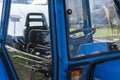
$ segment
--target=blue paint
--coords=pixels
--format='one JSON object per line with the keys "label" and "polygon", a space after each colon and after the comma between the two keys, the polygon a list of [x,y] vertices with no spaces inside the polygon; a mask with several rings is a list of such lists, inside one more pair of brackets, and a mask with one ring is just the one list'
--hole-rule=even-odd
{"label": "blue paint", "polygon": [[93,74],[93,79],[91,80],[94,80],[94,78],[98,78],[100,80],[120,80],[120,60],[115,60],[111,61],[105,62],[101,64],[99,64],[95,67],[94,76]]}
{"label": "blue paint", "polygon": [[56,34],[55,21],[55,17],[54,8],[54,4],[53,0],[50,0],[49,3],[50,3],[49,8],[50,6],[49,10],[50,8],[50,19],[49,17],[50,21],[49,19],[50,23],[51,35],[51,41],[52,45],[51,43],[52,49],[52,53],[53,57],[52,55],[53,63],[54,63],[53,66],[54,70],[53,71],[53,79],[56,80],[57,80],[57,75],[58,77],[57,72],[58,68],[57,55],[57,45]]}
{"label": "blue paint", "polygon": [[[109,58],[116,57],[120,56],[120,53],[113,53],[100,56],[92,57],[83,59],[79,58],[78,60],[72,61],[68,59],[68,54],[69,54],[67,50],[68,50],[67,48],[67,44],[68,40],[67,42],[66,28],[67,26],[65,24],[65,16],[66,18],[65,14],[66,15],[64,11],[64,0],[54,0],[55,6],[55,16],[56,26],[57,38],[56,36],[57,40],[57,46],[58,62],[59,60],[58,67],[59,65],[58,74],[59,80],[67,80],[68,70],[68,66],[70,65],[74,65],[88,62],[92,64],[95,60],[100,60]],[[90,54],[96,50],[96,49],[100,52],[106,52],[108,51],[108,47],[106,42],[100,42],[102,43],[97,43],[93,44],[94,43],[88,43],[89,45],[86,45],[87,47],[85,51],[86,52],[82,51],[85,49],[85,47],[83,47],[79,50],[82,52],[79,52],[79,54],[85,53],[86,54]],[[91,18],[90,13],[89,0],[83,0],[84,2],[83,4],[85,12],[84,20],[84,24],[83,28],[89,28],[93,27],[91,25]],[[83,66],[84,74],[81,80],[86,80],[88,69],[91,66]],[[87,31],[83,33],[85,34],[86,36],[89,32]],[[91,40],[88,42],[93,42],[92,36],[91,35]],[[91,45],[92,44],[92,47]]]}
{"label": "blue paint", "polygon": [[58,48],[57,46],[58,50],[57,48],[58,52],[58,55],[59,59],[58,57],[59,62],[58,66],[59,64],[59,73],[58,71],[59,75],[58,73],[59,77],[59,80],[66,80],[67,78],[68,63],[67,47],[66,37],[65,33],[66,34],[65,20],[64,7],[63,0],[55,0],[55,6],[56,20],[56,26],[57,36]]}
{"label": "blue paint", "polygon": [[98,54],[101,52],[108,52],[109,51],[108,47],[108,43],[104,42],[97,42],[95,43],[89,43],[80,45],[79,49],[78,54],[83,54],[85,57],[85,55]]}
{"label": "blue paint", "polygon": [[[51,40],[53,44],[52,43],[52,48],[53,54],[52,52],[53,58],[53,63],[54,70],[53,79],[56,80],[67,80],[67,76],[68,68],[69,65],[79,64],[87,62],[93,63],[96,60],[104,59],[109,58],[116,57],[120,56],[120,53],[116,53],[108,54],[100,56],[93,57],[80,60],[82,59],[80,58],[79,60],[73,61],[69,61],[68,58],[67,40],[65,20],[64,4],[64,0],[50,0],[50,13],[51,19],[50,17],[51,33]],[[4,55],[8,63],[9,68],[10,67],[11,73],[14,77],[14,80],[17,80],[17,77],[12,65],[8,56],[6,49],[5,49],[3,41],[5,40],[5,36],[7,32],[7,25],[6,23],[8,22],[9,14],[10,4],[11,0],[4,0],[4,4],[2,16],[1,25],[1,32],[0,41],[2,41],[0,44],[1,45],[2,55]],[[98,76],[99,77],[103,80],[111,80],[110,77],[107,77],[107,79],[104,75],[107,74],[109,74],[106,76],[110,76],[114,77],[111,79],[117,80],[117,78],[119,78],[120,71],[119,69],[119,65],[118,63],[120,62],[119,60],[117,61],[112,61],[101,64],[96,66],[95,71],[95,72],[94,76]],[[86,45],[82,45],[82,48],[80,48],[79,54],[85,53],[83,54],[89,54],[95,51],[95,50],[99,50],[101,52],[108,51],[108,49],[106,43],[99,43],[93,44],[94,43],[89,43]],[[90,13],[89,4],[89,0],[84,0],[84,4],[83,5],[85,9],[84,27],[85,28],[91,28],[91,22]],[[0,80],[9,80],[9,78],[4,66],[4,62],[3,64],[1,58],[0,60],[1,69],[0,72]],[[82,66],[84,71],[84,72],[83,76],[81,80],[86,80],[86,78],[89,66]],[[115,68],[118,70],[119,70],[118,72],[115,72],[113,68]],[[103,76],[103,74],[101,74],[105,69],[106,71],[104,72],[106,72]],[[91,40],[88,42],[93,42],[92,37],[91,35]],[[89,33],[90,32],[84,32],[85,35]],[[57,75],[58,77],[60,79],[57,79]],[[114,72],[114,75],[111,73]],[[102,47],[103,45],[104,44],[104,47]],[[87,46],[87,48],[84,47]],[[110,66],[113,65],[115,66]],[[109,71],[110,70],[112,71]]]}
{"label": "blue paint", "polygon": [[[0,38],[1,36],[0,41],[1,41],[0,44],[1,55],[4,56],[4,57],[6,61],[7,66],[10,72],[8,73],[6,72],[8,71],[4,72],[4,75],[5,77],[6,75],[6,79],[5,80],[9,79],[10,80],[10,76],[8,77],[7,77],[9,73],[10,75],[11,73],[11,78],[12,76],[14,80],[18,80],[18,78],[14,69],[10,60],[7,52],[4,45],[6,45],[4,43],[7,31],[7,29],[9,17],[10,8],[11,0],[4,0],[2,14],[1,22],[0,35],[1,35]],[[1,65],[6,63],[3,63],[2,59],[1,62],[2,60]],[[5,70],[4,71],[6,70],[6,67],[4,67]],[[0,79],[1,80],[1,77]]]}
{"label": "blue paint", "polygon": [[0,59],[0,80],[10,80],[7,74],[5,67],[1,58]]}

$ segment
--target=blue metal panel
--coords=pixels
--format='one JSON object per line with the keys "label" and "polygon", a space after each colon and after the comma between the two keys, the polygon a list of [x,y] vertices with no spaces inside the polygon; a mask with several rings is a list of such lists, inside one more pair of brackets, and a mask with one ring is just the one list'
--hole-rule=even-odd
{"label": "blue metal panel", "polygon": [[[4,61],[2,61],[5,66],[4,68],[6,69],[6,73],[8,73],[3,75],[6,76],[10,75],[9,76],[9,79],[9,80],[13,79],[11,80],[18,80],[18,78],[13,67],[8,55],[4,45],[4,43],[7,31],[8,22],[10,9],[11,0],[2,0],[4,1],[3,6],[2,15],[1,22],[0,35],[1,35],[0,38],[1,36],[0,40],[1,38],[0,42],[1,40],[0,44],[0,48],[1,52],[0,50],[2,57],[3,60],[4,58]],[[8,78],[6,77],[6,79],[4,80],[7,80]]]}
{"label": "blue metal panel", "polygon": [[2,59],[0,57],[0,80],[9,80],[9,76],[8,78],[7,72],[3,63]]}
{"label": "blue metal panel", "polygon": [[55,21],[55,17],[54,8],[54,4],[53,0],[49,0],[50,6],[49,4],[50,13],[49,17],[50,16],[49,20],[50,18],[50,25],[51,31],[50,29],[51,33],[51,41],[52,45],[51,43],[52,49],[52,55],[53,61],[52,59],[53,63],[53,70],[54,68],[53,73],[53,80],[57,80],[57,75],[58,77],[57,73],[58,69],[58,64],[57,60],[58,62],[57,57],[57,47],[56,43],[57,45],[56,34]]}
{"label": "blue metal panel", "polygon": [[94,72],[93,79],[92,80],[96,79],[94,78],[101,80],[120,80],[120,60],[111,60],[113,61],[108,61],[101,64],[96,65]]}
{"label": "blue metal panel", "polygon": [[66,35],[64,34],[66,34],[65,30],[66,31],[65,22],[65,18],[64,14],[65,16],[64,11],[64,2],[63,1],[65,0],[55,0],[55,6],[56,20],[56,24],[57,36],[58,46],[58,50],[59,64],[58,63],[59,67],[59,80],[67,80],[67,75],[68,65],[68,61],[67,48],[66,39]]}
{"label": "blue metal panel", "polygon": [[109,51],[108,44],[107,42],[97,42],[95,43],[89,43],[80,45],[79,49],[78,54],[88,55],[95,54],[99,54],[101,52],[108,52]]}
{"label": "blue metal panel", "polygon": [[1,22],[1,30],[0,30],[2,35],[4,38],[5,40],[5,34],[7,33],[7,29],[9,16],[10,8],[11,0],[4,0],[2,12],[2,13],[1,17],[2,15]]}
{"label": "blue metal panel", "polygon": [[91,17],[90,13],[89,0],[83,0],[84,2],[83,6],[85,7],[84,11],[85,9],[85,15],[86,13],[85,18],[84,28],[91,28]]}
{"label": "blue metal panel", "polygon": [[[64,4],[64,0],[55,0],[55,6],[56,20],[56,24],[57,36],[58,46],[58,50],[59,64],[59,80],[66,80],[67,78],[67,74],[69,64],[68,66],[68,60],[67,47],[67,43],[66,36],[68,35],[65,35],[66,33],[65,19]],[[91,22],[89,8],[89,1],[87,0],[85,0],[84,6],[85,8],[86,18],[85,23],[84,23],[86,28],[92,27],[91,26]],[[92,37],[91,39],[90,43],[92,41]],[[86,33],[87,35],[87,32]]]}
{"label": "blue metal panel", "polygon": [[[58,55],[54,54],[56,56],[58,56],[58,62],[59,60],[58,65],[59,67],[58,72],[59,79],[57,80],[67,80],[67,76],[68,68],[69,65],[74,65],[88,62],[92,64],[95,63],[93,62],[97,60],[101,60],[103,59],[116,57],[120,56],[120,53],[119,52],[108,54],[110,53],[98,56],[90,57],[82,59],[80,57],[78,60],[74,61],[68,61],[68,57],[67,46],[66,31],[65,20],[64,5],[64,0],[54,0],[55,6],[55,14],[56,28],[55,28],[57,32],[56,36],[57,35],[56,39],[57,37],[57,47],[56,45],[57,49]],[[84,5],[85,7],[86,19],[84,23],[84,28],[88,28],[91,27],[90,11],[89,8],[89,0],[83,0],[85,1]],[[84,76],[83,80],[86,79],[86,76]],[[92,38],[91,36],[91,41],[89,42],[92,42]],[[57,60],[56,58],[53,60]],[[86,73],[84,74],[87,74],[87,70]],[[87,34],[87,32],[84,33]],[[57,66],[57,65],[53,65],[56,66]],[[54,79],[56,80],[55,77]],[[58,67],[54,67],[56,68]],[[54,46],[55,48],[55,45]]]}
{"label": "blue metal panel", "polygon": [[[58,50],[57,48],[58,52],[58,58],[59,64],[58,62],[59,68],[58,72],[59,78],[59,80],[67,80],[67,75],[69,63],[68,65],[68,57],[67,48],[67,44],[66,35],[67,37],[66,32],[65,19],[64,4],[64,0],[54,0],[55,4],[55,11],[56,15],[55,13],[56,24],[57,38],[57,42],[58,42],[57,46]],[[86,16],[85,24],[84,22],[86,28],[92,27],[91,26],[91,22],[89,8],[89,4],[88,0],[84,0],[85,2],[84,4]],[[90,43],[92,41],[92,37],[91,39]],[[87,32],[86,33],[87,35]]]}

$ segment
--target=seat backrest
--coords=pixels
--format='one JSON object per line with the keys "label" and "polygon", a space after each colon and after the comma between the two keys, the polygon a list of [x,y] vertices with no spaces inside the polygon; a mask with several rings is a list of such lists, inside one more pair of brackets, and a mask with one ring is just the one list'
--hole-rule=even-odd
{"label": "seat backrest", "polygon": [[[27,44],[32,40],[33,40],[35,39],[30,39],[29,35],[31,35],[34,34],[32,35],[38,34],[38,31],[37,32],[33,31],[33,32],[30,31],[37,29],[45,30],[49,29],[47,27],[47,23],[45,17],[43,13],[28,13],[26,19],[25,27],[26,27],[24,31],[24,39],[26,44]],[[42,37],[46,35],[41,35],[41,36],[38,37]],[[31,32],[32,34],[29,33]],[[40,35],[40,31],[39,33]],[[34,36],[33,38],[35,38]],[[36,38],[37,38],[37,37],[36,36]],[[34,42],[35,41],[33,41],[33,42]]]}
{"label": "seat backrest", "polygon": [[[47,22],[45,17],[43,13],[28,13],[26,19],[25,25],[27,28],[30,27],[36,27],[34,26],[39,27],[40,27],[44,29],[47,27]],[[33,25],[29,24],[32,22],[38,22],[41,23],[39,22],[43,23],[38,25]],[[46,27],[45,28],[45,26],[46,26]]]}
{"label": "seat backrest", "polygon": [[93,43],[81,44],[78,51],[78,54],[82,54],[86,55],[90,54],[94,54],[102,52],[107,52],[109,50],[108,43],[106,42],[95,42],[97,43]]}
{"label": "seat backrest", "polygon": [[30,42],[33,44],[36,44],[45,45],[46,42],[45,39],[49,32],[48,30],[34,29],[32,29],[29,33],[28,37]]}

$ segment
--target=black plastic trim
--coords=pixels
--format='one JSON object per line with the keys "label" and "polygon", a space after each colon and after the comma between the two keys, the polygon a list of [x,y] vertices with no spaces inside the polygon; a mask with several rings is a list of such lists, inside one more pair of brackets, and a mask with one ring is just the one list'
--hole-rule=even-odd
{"label": "black plastic trim", "polygon": [[120,50],[115,51],[103,52],[97,54],[93,54],[80,57],[74,58],[69,59],[72,61],[74,61],[81,60],[89,58],[97,57],[98,56],[107,55],[111,54],[120,53]]}

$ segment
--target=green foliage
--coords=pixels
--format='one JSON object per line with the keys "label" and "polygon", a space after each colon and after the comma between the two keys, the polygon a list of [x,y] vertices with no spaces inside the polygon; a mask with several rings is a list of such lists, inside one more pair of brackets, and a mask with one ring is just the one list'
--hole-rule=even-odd
{"label": "green foliage", "polygon": [[[93,34],[94,37],[107,36],[112,36],[112,30],[109,28],[98,28],[100,29],[96,29],[96,31],[94,35]],[[116,31],[116,30],[115,29],[115,31]]]}

